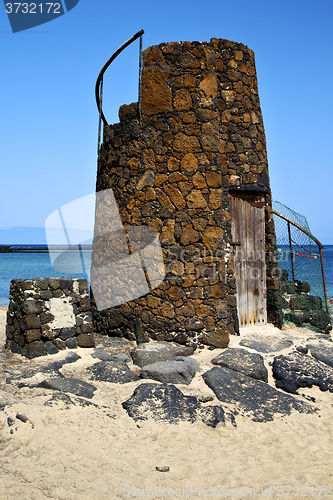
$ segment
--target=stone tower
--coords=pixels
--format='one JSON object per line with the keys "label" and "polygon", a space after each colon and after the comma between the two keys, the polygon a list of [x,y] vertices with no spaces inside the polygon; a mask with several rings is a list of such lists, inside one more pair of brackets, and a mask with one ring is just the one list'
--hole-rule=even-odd
{"label": "stone tower", "polygon": [[124,336],[142,341],[148,338],[186,343],[194,339],[218,347],[227,347],[230,334],[238,333],[239,325],[262,324],[274,313],[271,297],[278,285],[274,272],[275,233],[271,210],[271,199],[264,128],[259,99],[253,51],[241,44],[222,39],[213,39],[209,42],[164,43],[144,50],[140,104],[123,105],[119,110],[120,123],[105,127],[97,177],[97,191],[112,188],[124,228],[147,225],[158,232],[163,252],[166,277],[161,284],[144,296],[105,311],[94,310],[95,330],[112,336]]}

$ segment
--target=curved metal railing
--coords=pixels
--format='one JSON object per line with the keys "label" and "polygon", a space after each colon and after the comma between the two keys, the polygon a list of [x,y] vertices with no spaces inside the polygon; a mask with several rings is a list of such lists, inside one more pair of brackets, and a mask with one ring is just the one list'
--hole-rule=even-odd
{"label": "curved metal railing", "polygon": [[120,46],[109,59],[104,65],[99,74],[96,83],[95,90],[95,94],[97,106],[100,115],[100,119],[103,120],[104,125],[108,126],[108,123],[103,112],[102,107],[103,85],[103,76],[105,72],[110,65],[121,52],[128,46],[133,42],[140,37],[140,56],[139,79],[139,98],[140,100],[141,77],[141,63],[142,41],[142,36],[144,33],[143,29],[139,31]]}
{"label": "curved metal railing", "polygon": [[[279,217],[287,222],[289,243],[291,256],[293,256],[294,252],[292,244],[290,225],[292,225],[301,231],[317,245],[319,249],[319,253],[321,265],[321,269],[323,284],[324,293],[326,304],[326,310],[327,308],[327,293],[325,276],[322,249],[324,248],[322,243],[316,238],[307,230],[303,227],[291,219],[280,213],[272,209],[273,214]],[[293,259],[291,259],[291,264],[293,280],[295,281],[295,272],[293,263]]]}

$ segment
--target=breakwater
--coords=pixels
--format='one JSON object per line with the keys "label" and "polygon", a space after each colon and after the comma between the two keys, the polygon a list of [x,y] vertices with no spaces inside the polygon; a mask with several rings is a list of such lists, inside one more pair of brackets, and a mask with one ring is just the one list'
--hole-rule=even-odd
{"label": "breakwater", "polygon": [[[77,251],[79,247],[75,246],[55,245],[56,246],[38,245],[0,245],[0,253],[22,253],[20,252],[37,253],[57,252],[64,251]],[[80,250],[92,250],[92,246],[86,245],[84,246],[80,246]]]}

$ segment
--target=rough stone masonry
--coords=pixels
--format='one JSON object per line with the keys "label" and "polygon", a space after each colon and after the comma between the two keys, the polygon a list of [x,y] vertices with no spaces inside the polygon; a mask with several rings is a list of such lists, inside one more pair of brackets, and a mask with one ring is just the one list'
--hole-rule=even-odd
{"label": "rough stone masonry", "polygon": [[[213,39],[209,42],[189,42],[165,43],[150,47],[143,52],[143,70],[139,113],[137,104],[123,105],[119,111],[120,123],[105,127],[97,175],[97,191],[112,188],[125,229],[129,226],[147,226],[155,229],[159,234],[163,251],[166,273],[164,281],[147,295],[105,311],[99,311],[92,305],[94,327],[96,331],[113,336],[122,336],[142,342],[148,339],[174,341],[185,344],[194,339],[218,347],[227,347],[230,334],[234,334],[238,331],[234,254],[232,245],[229,197],[231,193],[261,194],[265,201],[265,236],[266,252],[268,319],[275,322],[277,316],[274,292],[278,287],[275,271],[275,233],[272,215],[265,136],[258,93],[254,53],[242,44],[222,39]],[[94,265],[98,266],[105,256],[96,251],[93,256]]]}
{"label": "rough stone masonry", "polygon": [[11,281],[10,290],[10,301],[7,314],[6,335],[6,343],[5,347],[13,352],[32,358],[49,354],[54,354],[66,348],[93,347],[94,342],[91,313],[87,281],[83,279],[67,278],[41,278],[32,280],[15,279]]}

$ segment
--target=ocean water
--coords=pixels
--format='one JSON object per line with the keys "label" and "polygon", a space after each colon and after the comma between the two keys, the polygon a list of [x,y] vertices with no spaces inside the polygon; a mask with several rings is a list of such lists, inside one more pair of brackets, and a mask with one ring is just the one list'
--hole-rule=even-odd
{"label": "ocean water", "polygon": [[324,269],[326,282],[327,294],[328,298],[329,298],[333,297],[333,245],[328,245],[324,247],[323,251]]}
{"label": "ocean water", "polygon": [[47,277],[70,277],[88,279],[87,272],[82,272],[82,266],[67,266],[72,269],[72,272],[63,273],[56,270],[52,267],[51,259],[48,252],[14,252],[12,253],[0,253],[0,306],[7,306],[9,302],[9,297],[10,283],[12,279],[33,279]]}
{"label": "ocean water", "polygon": [[[0,253],[0,306],[7,306],[9,302],[9,295],[10,281],[13,279],[30,279],[46,277],[60,277],[69,276],[77,278],[84,278],[89,280],[87,272],[80,272],[78,266],[69,267],[74,271],[63,273],[55,270],[52,266],[49,253],[38,253],[30,252],[18,253]],[[323,250],[324,266],[327,291],[327,297],[333,297],[333,245],[326,245]],[[89,258],[85,259],[87,268],[89,268]],[[311,259],[307,259],[308,265],[312,264]],[[301,278],[306,281],[306,274]]]}
{"label": "ocean water", "polygon": [[[280,245],[278,248],[279,261],[280,269],[285,269],[288,273],[288,279],[291,280],[293,275],[292,268],[294,268],[295,279],[301,281],[305,281],[309,283],[311,287],[310,295],[320,296],[323,300],[325,299],[320,256],[318,246],[314,245],[305,247],[293,246],[294,255],[292,260],[289,245]],[[323,250],[324,269],[327,293],[328,298],[333,296],[333,246],[327,245]]]}

